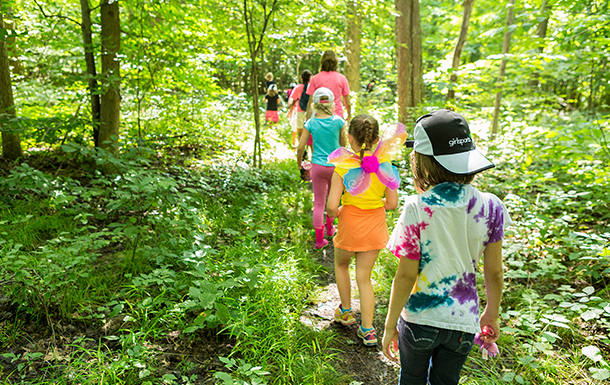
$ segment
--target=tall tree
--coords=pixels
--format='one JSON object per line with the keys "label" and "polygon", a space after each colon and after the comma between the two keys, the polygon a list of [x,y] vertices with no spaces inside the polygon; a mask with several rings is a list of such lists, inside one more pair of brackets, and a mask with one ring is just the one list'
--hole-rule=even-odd
{"label": "tall tree", "polygon": [[253,100],[253,108],[255,123],[255,135],[253,159],[253,167],[262,168],[262,155],[260,138],[261,134],[261,130],[258,85],[257,58],[261,53],[266,30],[272,16],[277,9],[279,5],[280,0],[261,0],[257,1],[249,0],[243,0],[243,15],[246,28],[248,47],[251,63],[251,72],[250,83]]}
{"label": "tall tree", "polygon": [[[538,53],[542,53],[544,49],[544,42],[545,38],[546,38],[549,20],[551,13],[551,5],[547,4],[547,0],[542,0],[542,3],[540,11],[542,19],[538,25],[536,35],[538,39],[538,45],[537,49]],[[533,87],[537,87],[539,84],[539,75],[540,75],[537,71],[532,73],[530,80],[530,85]]]}
{"label": "tall tree", "polygon": [[409,114],[409,109],[415,107],[421,101],[423,84],[422,71],[422,52],[420,16],[419,7],[419,0],[395,0],[396,14],[395,29],[395,33],[397,45],[397,65],[398,85],[397,89],[398,97],[398,120],[402,123],[406,123],[408,120],[414,118]]}
{"label": "tall tree", "polygon": [[451,100],[455,99],[455,92],[454,88],[457,81],[457,72],[460,64],[461,54],[467,38],[468,29],[471,15],[475,0],[464,0],[463,5],[463,15],[460,33],[453,52],[452,67],[452,71],[450,79],[452,85],[449,89],[447,95],[447,100]]}
{"label": "tall tree", "polygon": [[99,142],[101,148],[113,150],[118,143],[120,119],[120,63],[117,53],[120,48],[120,33],[119,4],[118,0],[102,0],[101,7],[102,79],[102,87],[100,117]]}
{"label": "tall tree", "polygon": [[506,55],[507,55],[510,49],[512,25],[514,18],[514,14],[515,0],[510,0],[508,7],[505,30],[502,49],[502,55],[503,57],[500,64],[499,73],[496,84],[497,90],[495,95],[493,120],[491,132],[491,139],[493,140],[498,130],[499,113],[502,94],[502,84],[505,72],[507,61]]}
{"label": "tall tree", "polygon": [[22,154],[22,150],[19,133],[10,132],[8,128],[10,119],[16,118],[16,115],[12,90],[12,85],[10,73],[10,63],[7,48],[7,35],[4,23],[4,10],[5,5],[0,1],[0,27],[0,31],[5,32],[0,34],[0,128],[2,140],[2,153],[3,157],[12,160],[19,158]]}
{"label": "tall tree", "polygon": [[345,75],[349,84],[350,90],[358,92],[360,88],[361,40],[362,32],[362,5],[360,0],[347,0],[347,12],[345,46],[345,53],[347,60],[345,67]]}
{"label": "tall tree", "polygon": [[98,91],[96,76],[97,74],[93,49],[90,10],[89,0],[80,0],[82,19],[81,27],[83,39],[84,50],[87,72],[87,76],[90,99],[93,133],[95,147],[99,147],[100,104],[100,97]]}

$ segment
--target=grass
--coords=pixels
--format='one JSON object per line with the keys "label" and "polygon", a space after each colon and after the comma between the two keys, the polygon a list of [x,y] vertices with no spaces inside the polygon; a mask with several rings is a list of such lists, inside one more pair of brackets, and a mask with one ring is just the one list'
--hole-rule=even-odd
{"label": "grass", "polygon": [[[16,166],[0,185],[8,193],[0,197],[1,290],[9,302],[0,305],[9,316],[0,322],[0,344],[4,361],[0,384],[101,383],[183,384],[214,380],[224,384],[262,383],[279,384],[350,384],[349,376],[342,375],[336,334],[313,330],[300,322],[300,315],[319,289],[316,278],[324,269],[310,257],[311,192],[301,187],[292,160],[266,164],[262,171],[238,167],[248,156],[238,154],[225,164],[192,158],[168,166],[168,160],[155,158],[152,151],[137,150],[114,160],[122,177],[84,171],[86,182],[70,178],[69,166],[78,167],[79,161],[68,152],[62,161],[67,173],[60,183],[32,167]],[[465,384],[540,384],[599,383],[610,378],[608,359],[610,351],[610,298],[607,284],[610,262],[607,194],[610,170],[596,159],[605,156],[580,135],[571,136],[568,126],[560,143],[546,130],[518,133],[509,129],[490,152],[500,165],[477,180],[478,186],[503,198],[516,225],[505,236],[505,285],[499,358],[485,361],[475,348],[462,372]],[[373,271],[380,318],[384,317],[397,259],[383,250]],[[568,140],[581,143],[569,158],[556,160]],[[414,193],[405,168],[401,195]],[[177,347],[181,362],[168,360],[169,347]],[[399,210],[388,214],[388,226],[393,227]],[[62,337],[84,335],[88,336],[66,341]],[[103,155],[89,152],[90,162]],[[279,133],[285,140],[291,133],[285,129]],[[37,350],[28,347],[31,342],[42,344]],[[510,138],[520,136],[517,147]]]}

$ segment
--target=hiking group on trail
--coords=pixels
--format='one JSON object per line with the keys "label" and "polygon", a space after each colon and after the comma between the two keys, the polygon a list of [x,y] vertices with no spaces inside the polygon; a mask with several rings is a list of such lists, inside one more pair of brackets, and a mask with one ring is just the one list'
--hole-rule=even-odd
{"label": "hiking group on trail", "polygon": [[[320,73],[312,77],[308,70],[301,75],[303,83],[294,89],[289,100],[289,111],[297,105],[297,125],[303,122],[297,150],[297,164],[303,179],[308,180],[304,159],[306,145],[312,145],[310,176],[314,195],[313,224],[315,236],[314,249],[322,249],[330,243],[325,237],[333,237],[336,281],[341,301],[335,312],[334,321],[347,326],[357,325],[351,306],[349,264],[354,256],[361,308],[361,320],[356,332],[366,346],[377,346],[377,333],[373,326],[375,296],[371,281],[371,272],[381,249],[386,248],[400,260],[394,277],[382,341],[384,356],[401,364],[399,384],[458,384],[461,370],[474,344],[491,356],[498,352],[495,343],[500,336],[499,313],[503,287],[502,242],[505,229],[513,223],[504,204],[496,195],[480,191],[471,184],[477,174],[495,166],[475,147],[466,118],[451,110],[437,110],[424,115],[416,121],[410,163],[417,195],[407,197],[398,220],[390,236],[386,223],[386,211],[398,207],[399,173],[391,163],[407,140],[405,125],[397,124],[381,135],[378,121],[370,115],[358,115],[352,119],[347,79],[336,71],[337,54],[327,50],[322,57]],[[479,299],[476,282],[476,271],[482,257],[487,302],[484,311],[479,315]],[[300,102],[306,94],[310,96],[306,106]],[[348,142],[353,152],[344,147]]]}

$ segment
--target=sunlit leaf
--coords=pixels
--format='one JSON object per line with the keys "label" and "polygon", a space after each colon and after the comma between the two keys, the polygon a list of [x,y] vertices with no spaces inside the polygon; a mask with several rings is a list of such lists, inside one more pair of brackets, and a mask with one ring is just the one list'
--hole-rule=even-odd
{"label": "sunlit leaf", "polygon": [[586,321],[597,318],[604,312],[600,309],[599,309],[592,308],[581,314],[581,318]]}
{"label": "sunlit leaf", "polygon": [[595,362],[602,360],[602,356],[600,354],[600,350],[598,347],[591,345],[584,347],[581,350],[584,355]]}
{"label": "sunlit leaf", "polygon": [[605,380],[609,378],[610,378],[610,370],[606,369],[600,369],[591,367],[590,370],[592,378],[596,379],[597,380]]}
{"label": "sunlit leaf", "polygon": [[595,292],[595,288],[593,286],[589,286],[585,288],[584,287],[583,292],[586,293],[588,295],[590,295],[594,293]]}

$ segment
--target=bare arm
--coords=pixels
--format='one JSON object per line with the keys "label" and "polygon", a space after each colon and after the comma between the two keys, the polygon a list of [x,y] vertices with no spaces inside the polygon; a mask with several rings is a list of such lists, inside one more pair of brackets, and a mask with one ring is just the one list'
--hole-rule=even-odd
{"label": "bare arm", "polygon": [[303,159],[304,151],[306,145],[310,135],[310,132],[305,128],[303,128],[303,131],[298,145],[297,154],[297,165],[298,169],[301,169],[301,164]]}
{"label": "bare arm", "polygon": [[289,98],[287,107],[288,113],[287,111],[288,116],[290,116],[293,108],[295,105],[296,104],[294,99],[290,98]]}
{"label": "bare arm", "polygon": [[309,120],[313,113],[313,99],[311,95],[308,101],[306,112],[306,120]]}
{"label": "bare arm", "polygon": [[384,205],[384,209],[387,210],[391,210],[396,208],[398,204],[398,194],[397,189],[393,190],[386,188],[385,192]]}
{"label": "bare arm", "polygon": [[341,147],[345,147],[347,144],[347,122],[342,128],[340,132],[339,141]]}
{"label": "bare arm", "polygon": [[382,340],[383,346],[383,352],[386,357],[394,361],[398,361],[398,358],[393,355],[390,351],[390,345],[393,344],[396,350],[398,346],[398,336],[397,323],[401,313],[408,299],[417,279],[419,264],[419,260],[410,259],[402,256],[392,284],[391,294],[388,313],[386,318],[384,335]]}
{"label": "bare arm", "polygon": [[499,321],[498,321],[503,288],[503,275],[502,252],[502,240],[488,244],[484,251],[484,278],[487,297],[487,304],[485,309],[480,318],[480,323],[481,329],[486,325],[492,326],[494,332],[494,336],[482,336],[485,342],[492,343],[498,340],[500,333]]}
{"label": "bare arm", "polygon": [[339,206],[341,198],[343,191],[343,179],[337,172],[333,172],[330,191],[328,196],[326,209],[327,211],[327,216],[332,218],[338,216],[339,210]]}
{"label": "bare arm", "polygon": [[345,109],[347,112],[347,119],[348,125],[351,120],[351,109],[350,96],[348,95],[344,95],[346,96],[342,96],[343,101],[345,108]]}

